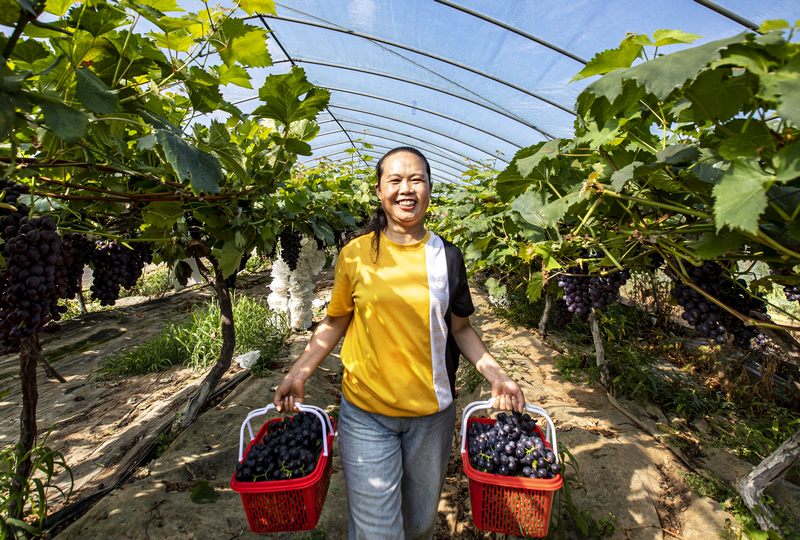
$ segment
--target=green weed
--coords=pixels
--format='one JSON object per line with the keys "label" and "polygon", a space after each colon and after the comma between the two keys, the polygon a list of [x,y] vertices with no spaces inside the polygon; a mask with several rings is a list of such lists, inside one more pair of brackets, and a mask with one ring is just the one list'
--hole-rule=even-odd
{"label": "green weed", "polygon": [[[25,455],[21,454],[16,444],[0,449],[0,493],[5,494],[0,500],[0,538],[4,538],[7,534],[12,538],[25,538],[42,536],[42,525],[46,516],[49,502],[46,493],[51,490],[55,491],[67,501],[70,497],[73,486],[72,472],[63,455],[47,446],[48,432],[36,442],[35,446]],[[8,496],[11,492],[13,477],[12,473],[26,457],[30,459],[33,467],[32,472],[23,484],[22,488],[14,499]],[[52,481],[62,471],[67,473],[69,480],[66,491]],[[10,517],[9,513],[13,502],[24,509],[24,515],[22,520]]]}
{"label": "green weed", "polygon": [[129,290],[120,290],[120,297],[135,296],[161,296],[174,288],[173,277],[171,270],[166,265],[162,265],[150,272],[143,274],[134,286]]}
{"label": "green weed", "polygon": [[[188,319],[180,323],[171,323],[160,333],[145,341],[135,349],[104,358],[100,363],[99,371],[102,378],[136,375],[164,370],[173,365],[185,365],[197,370],[206,369],[218,360],[221,348],[221,319],[218,303],[212,302],[196,309]],[[255,349],[261,350],[260,369],[267,369],[278,353],[289,333],[285,318],[271,312],[267,306],[247,296],[236,296],[233,301],[234,325],[236,336],[236,355]]]}

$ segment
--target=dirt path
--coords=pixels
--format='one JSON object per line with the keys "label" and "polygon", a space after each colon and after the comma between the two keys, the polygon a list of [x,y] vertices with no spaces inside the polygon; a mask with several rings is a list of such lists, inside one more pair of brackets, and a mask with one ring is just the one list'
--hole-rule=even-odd
{"label": "dirt path", "polygon": [[[714,537],[724,529],[726,519],[734,519],[710,499],[694,497],[681,477],[687,468],[656,438],[642,431],[642,426],[656,432],[656,422],[639,406],[639,412],[623,414],[598,387],[565,381],[558,376],[553,363],[557,354],[528,330],[508,326],[493,316],[484,296],[473,289],[477,310],[471,321],[509,373],[520,382],[528,400],[547,409],[556,423],[559,446],[568,448],[578,462],[585,489],[573,491],[576,506],[596,517],[615,515],[615,538],[648,539],[676,538],[695,539]],[[256,538],[261,536],[250,533],[239,496],[228,487],[237,455],[240,424],[248,412],[267,403],[277,382],[306,343],[309,334],[294,335],[282,360],[282,367],[266,378],[249,378],[213,409],[208,411],[161,456],[123,486],[102,499],[94,508],[58,536],[65,539],[106,538]],[[440,506],[440,522],[436,538],[477,538],[485,536],[471,525],[467,484],[455,450]],[[275,538],[346,538],[347,509],[342,475],[334,447],[333,476],[318,528],[311,532],[271,536]],[[342,370],[336,350],[308,382],[308,402],[327,408],[337,403]],[[191,491],[204,480],[220,495],[215,502],[201,505],[191,502]],[[485,385],[459,395],[459,406],[488,396]],[[727,466],[736,471],[736,462],[730,461]]]}

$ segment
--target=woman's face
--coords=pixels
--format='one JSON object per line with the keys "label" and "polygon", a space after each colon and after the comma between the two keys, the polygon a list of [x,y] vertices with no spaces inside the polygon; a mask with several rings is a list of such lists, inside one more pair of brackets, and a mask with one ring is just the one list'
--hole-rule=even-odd
{"label": "woman's face", "polygon": [[418,156],[409,152],[398,152],[385,158],[383,165],[383,173],[376,188],[376,192],[388,220],[388,225],[411,231],[423,225],[426,213],[430,200],[430,184],[424,161]]}

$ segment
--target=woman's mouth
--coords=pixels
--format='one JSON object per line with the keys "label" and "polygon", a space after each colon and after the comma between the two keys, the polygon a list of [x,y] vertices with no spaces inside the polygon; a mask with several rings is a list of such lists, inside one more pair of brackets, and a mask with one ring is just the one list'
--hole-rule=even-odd
{"label": "woman's mouth", "polygon": [[406,210],[410,210],[416,207],[417,203],[416,201],[410,200],[402,200],[397,202],[397,205],[401,207],[402,209]]}

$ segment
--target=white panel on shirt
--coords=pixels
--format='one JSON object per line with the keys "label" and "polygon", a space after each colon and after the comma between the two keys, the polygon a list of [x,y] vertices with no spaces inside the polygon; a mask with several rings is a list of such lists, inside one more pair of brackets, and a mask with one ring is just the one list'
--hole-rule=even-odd
{"label": "white panel on shirt", "polygon": [[433,385],[438,401],[440,411],[448,407],[452,402],[452,396],[446,366],[446,351],[448,331],[445,320],[445,314],[447,310],[449,301],[449,286],[444,244],[441,238],[432,233],[425,246],[427,272],[430,295],[430,334],[433,380]]}

